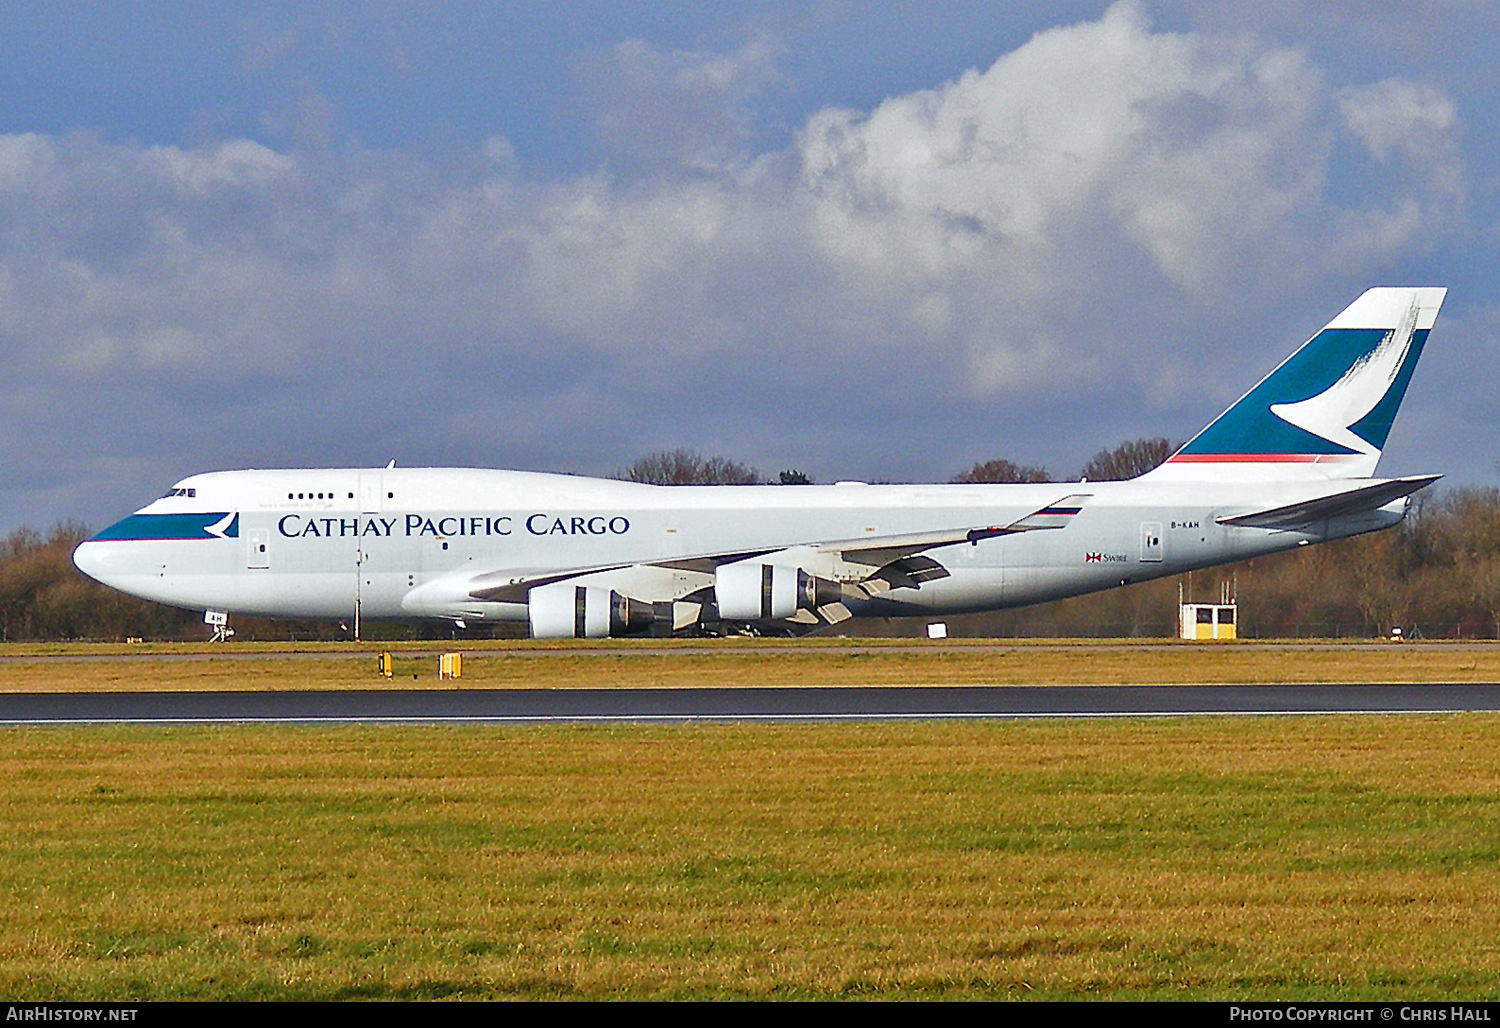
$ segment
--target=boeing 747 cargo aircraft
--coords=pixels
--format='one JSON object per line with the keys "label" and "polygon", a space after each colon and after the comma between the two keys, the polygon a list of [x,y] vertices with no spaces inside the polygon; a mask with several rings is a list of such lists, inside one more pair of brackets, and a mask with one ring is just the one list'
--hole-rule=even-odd
{"label": "boeing 747 cargo aircraft", "polygon": [[1404,518],[1410,496],[1441,476],[1373,478],[1397,410],[1444,298],[1443,288],[1371,288],[1158,468],[1131,481],[1009,485],[658,486],[528,472],[426,468],[249,470],[199,474],[79,546],[73,558],[82,571],[107,585],[149,600],[211,612],[287,618],[442,618],[456,622],[525,621],[536,638],[564,638],[734,630],[805,632],[858,616],[928,616],[1035,604],[1390,527]]}

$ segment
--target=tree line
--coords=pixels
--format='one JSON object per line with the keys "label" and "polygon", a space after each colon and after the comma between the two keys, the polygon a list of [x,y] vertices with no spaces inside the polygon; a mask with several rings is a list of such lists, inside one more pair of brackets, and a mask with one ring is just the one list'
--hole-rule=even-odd
{"label": "tree line", "polygon": [[[774,478],[767,478],[752,466],[724,457],[706,457],[691,449],[680,448],[650,453],[613,473],[614,478],[639,483],[674,486],[687,485],[747,485],[770,484],[793,485],[812,484],[812,478],[798,469],[785,469]],[[1183,444],[1164,438],[1143,438],[1125,442],[1111,449],[1103,449],[1088,461],[1073,480],[1105,481],[1131,479],[1150,470],[1163,462]],[[987,483],[992,484],[1043,483],[1056,481],[1044,466],[1020,464],[1001,458],[977,463],[948,479],[953,483]]]}
{"label": "tree line", "polygon": [[[1071,481],[1108,481],[1134,478],[1160,465],[1183,444],[1162,437],[1127,441],[1111,449],[1104,449],[1094,455]],[[1056,481],[1043,466],[1021,465],[1006,459],[995,459],[977,464],[949,479],[955,483],[1043,483]]]}
{"label": "tree line", "polygon": [[[948,619],[955,634],[974,636],[1174,636],[1179,587],[1193,600],[1216,600],[1225,583],[1238,595],[1242,637],[1373,637],[1401,625],[1405,634],[1436,638],[1500,638],[1500,489],[1471,488],[1417,495],[1411,516],[1395,529],[1116,590],[1031,607]],[[23,528],[0,541],[0,641],[205,638],[200,612],[183,611],[132,598],[91,581],[73,568],[70,553],[90,533],[81,525],[67,521],[45,534]],[[683,450],[652,454],[615,474],[617,478],[666,484],[764,484],[767,480],[745,464]],[[1166,439],[1133,441],[1095,455],[1079,475],[1093,481],[1132,477],[1160,462],[1177,448]],[[280,622],[235,618],[239,638],[340,638],[348,635],[334,622]],[[1046,469],[993,459],[952,477],[955,482],[1048,482]],[[453,631],[441,622],[367,626],[370,638],[440,638]],[[916,634],[923,623],[902,619],[847,622],[837,627],[841,634]],[[810,481],[801,471],[787,470],[773,481],[793,485]],[[524,626],[498,626],[500,632],[524,631]]]}

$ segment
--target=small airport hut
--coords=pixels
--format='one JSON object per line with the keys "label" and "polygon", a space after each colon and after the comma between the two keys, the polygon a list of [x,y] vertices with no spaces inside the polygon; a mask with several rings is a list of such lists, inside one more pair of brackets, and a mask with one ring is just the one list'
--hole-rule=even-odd
{"label": "small airport hut", "polygon": [[1220,602],[1214,603],[1185,602],[1181,585],[1179,585],[1179,612],[1180,638],[1187,640],[1231,640],[1237,637],[1237,605],[1230,584],[1222,582]]}

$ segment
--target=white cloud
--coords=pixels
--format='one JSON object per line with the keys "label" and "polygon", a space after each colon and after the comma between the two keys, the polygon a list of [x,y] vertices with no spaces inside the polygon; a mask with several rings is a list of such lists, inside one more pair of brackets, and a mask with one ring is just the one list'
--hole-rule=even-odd
{"label": "white cloud", "polygon": [[989,264],[1028,292],[1067,277],[1078,248],[1130,244],[1177,288],[1205,293],[1237,269],[1247,251],[1284,247],[1317,211],[1328,127],[1318,122],[1319,76],[1298,54],[1260,49],[1238,40],[1152,33],[1139,7],[1125,2],[1112,8],[1100,22],[1044,32],[983,72],[970,72],[941,89],[888,100],[867,118],[832,110],[813,119],[802,139],[808,188],[822,200],[829,248],[885,267],[892,277],[915,271],[936,276]]}
{"label": "white cloud", "polygon": [[1434,143],[1444,144],[1457,124],[1456,110],[1452,101],[1433,86],[1396,79],[1388,79],[1368,86],[1349,87],[1341,91],[1341,110],[1350,129],[1360,138],[1379,161],[1387,161],[1397,149],[1414,158],[1423,159],[1428,157]]}
{"label": "white cloud", "polygon": [[193,194],[204,196],[216,191],[239,190],[270,184],[292,173],[296,165],[293,159],[256,142],[241,139],[228,141],[203,151],[191,151],[172,146],[151,147],[144,153],[146,167],[155,167],[167,180]]}
{"label": "white cloud", "polygon": [[1351,86],[1340,91],[1340,109],[1349,130],[1354,133],[1378,162],[1389,165],[1400,159],[1403,175],[1428,195],[1456,201],[1462,197],[1463,187],[1458,148],[1458,118],[1454,102],[1433,86],[1394,77],[1368,86]]}
{"label": "white cloud", "polygon": [[773,38],[759,32],[731,52],[678,51],[664,52],[639,39],[630,39],[580,64],[591,98],[592,115],[614,172],[629,176],[680,172],[711,173],[745,159],[751,135],[750,101],[778,80],[775,60],[778,50]]}
{"label": "white cloud", "polygon": [[[1263,331],[1268,302],[1338,294],[1430,235],[1422,230],[1456,202],[1458,119],[1434,87],[1397,80],[1336,89],[1304,54],[1241,36],[1155,33],[1138,4],[1122,2],[1096,22],[1048,30],[992,64],[932,89],[890,98],[867,113],[829,108],[809,118],[787,150],[750,154],[747,107],[775,78],[774,44],[755,39],[729,54],[661,53],[634,41],[593,65],[596,88],[619,87],[602,111],[610,153],[600,172],[552,182],[529,179],[503,138],[447,168],[404,154],[321,147],[280,151],[246,140],[152,149],[85,136],[0,135],[0,360],[24,373],[26,396],[0,383],[0,404],[28,419],[41,390],[87,434],[112,421],[107,445],[124,454],[165,443],[224,456],[305,445],[282,460],[359,459],[327,451],[332,424],[383,454],[403,443],[442,459],[534,463],[574,452],[579,470],[606,471],[651,446],[751,440],[732,455],[769,464],[768,452],[846,460],[938,461],[928,474],[956,471],[964,440],[887,436],[893,415],[941,434],[976,410],[998,425],[1002,401],[1024,412],[1099,402],[1127,393],[1170,404],[1241,359],[1235,325]],[[1330,154],[1341,131],[1354,132],[1377,162],[1426,167],[1359,205],[1328,193]],[[45,444],[23,460],[36,469],[59,459]],[[1040,457],[1057,441],[1027,426]]]}
{"label": "white cloud", "polygon": [[18,194],[35,193],[41,190],[51,169],[52,145],[47,137],[33,133],[0,136],[0,191],[11,192]]}

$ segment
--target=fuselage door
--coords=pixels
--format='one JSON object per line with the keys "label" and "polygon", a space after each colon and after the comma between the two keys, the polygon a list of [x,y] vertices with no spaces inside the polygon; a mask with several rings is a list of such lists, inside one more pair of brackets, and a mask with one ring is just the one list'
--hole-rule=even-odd
{"label": "fuselage door", "polygon": [[1161,522],[1143,522],[1140,527],[1140,562],[1159,562],[1163,560],[1164,548]]}
{"label": "fuselage door", "polygon": [[268,529],[251,529],[247,535],[247,568],[252,569],[269,569],[270,565],[269,543],[270,533]]}
{"label": "fuselage door", "polygon": [[366,473],[359,476],[360,509],[362,513],[380,513],[383,508],[383,496],[381,478],[379,473]]}

